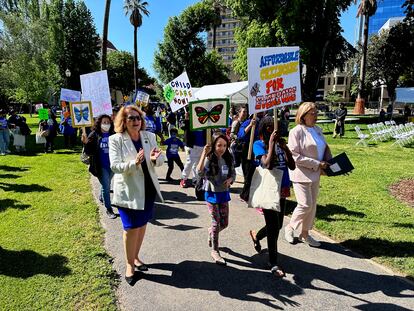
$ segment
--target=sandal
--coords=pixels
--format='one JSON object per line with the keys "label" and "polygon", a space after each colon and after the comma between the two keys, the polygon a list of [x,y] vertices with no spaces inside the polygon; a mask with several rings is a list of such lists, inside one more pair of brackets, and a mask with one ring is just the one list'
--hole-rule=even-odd
{"label": "sandal", "polygon": [[211,256],[213,260],[214,260],[216,264],[224,266],[226,266],[226,262],[224,258],[222,258],[219,252],[214,250],[211,251]]}
{"label": "sandal", "polygon": [[256,240],[255,236],[253,234],[253,230],[250,230],[249,233],[252,240],[254,244],[254,247],[258,254],[259,253],[261,252],[261,246],[260,241]]}
{"label": "sandal", "polygon": [[282,278],[286,276],[286,275],[283,269],[280,267],[276,265],[271,268],[271,272],[274,276],[278,278]]}

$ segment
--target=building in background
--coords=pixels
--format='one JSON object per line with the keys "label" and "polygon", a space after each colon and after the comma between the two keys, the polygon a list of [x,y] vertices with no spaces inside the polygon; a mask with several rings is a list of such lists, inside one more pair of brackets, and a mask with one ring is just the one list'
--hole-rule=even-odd
{"label": "building in background", "polygon": [[[230,70],[229,79],[233,82],[239,81],[238,75],[233,71],[232,66],[232,62],[235,57],[237,46],[236,42],[234,38],[234,34],[236,29],[239,25],[239,20],[233,17],[231,9],[225,8],[221,8],[221,18],[222,22],[220,26],[216,30],[216,49],[219,54],[223,57],[224,64],[226,64]],[[211,29],[207,35],[207,48],[210,52],[213,48],[213,30]]]}
{"label": "building in background", "polygon": [[351,84],[351,78],[349,74],[345,68],[343,72],[337,68],[332,71],[332,72],[322,76],[319,82],[316,97],[316,101],[323,101],[327,94],[331,92],[334,92],[341,96],[344,102],[349,102],[351,98],[350,92]]}
{"label": "building in background", "polygon": [[399,17],[405,17],[404,10],[406,9],[401,7],[405,1],[403,0],[384,0],[380,1],[377,1],[377,9],[374,15],[370,17],[369,22],[369,35],[374,34],[378,34],[379,31],[389,19]]}

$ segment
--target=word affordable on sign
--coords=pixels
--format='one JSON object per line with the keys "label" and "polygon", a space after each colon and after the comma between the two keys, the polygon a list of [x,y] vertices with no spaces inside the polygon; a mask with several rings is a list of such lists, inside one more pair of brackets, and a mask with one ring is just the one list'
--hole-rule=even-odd
{"label": "word affordable on sign", "polygon": [[228,118],[230,105],[228,98],[218,98],[216,99],[210,99],[190,102],[190,126],[191,130],[195,130],[211,128],[228,128]]}
{"label": "word affordable on sign", "polygon": [[104,71],[100,71],[82,75],[80,76],[82,93],[82,101],[91,101],[92,103],[93,116],[98,117],[103,114],[110,115],[112,114],[112,108],[107,71],[103,70]]}
{"label": "word affordable on sign", "polygon": [[251,113],[255,113],[268,110],[272,108],[282,107],[288,105],[301,102],[300,74],[299,67],[299,47],[273,47],[269,48],[248,48],[248,70],[249,90],[248,94],[249,110]]}
{"label": "word affordable on sign", "polygon": [[164,96],[166,100],[170,105],[172,112],[174,112],[188,105],[193,98],[193,94],[192,89],[187,73],[183,72],[182,74],[173,80],[164,87]]}

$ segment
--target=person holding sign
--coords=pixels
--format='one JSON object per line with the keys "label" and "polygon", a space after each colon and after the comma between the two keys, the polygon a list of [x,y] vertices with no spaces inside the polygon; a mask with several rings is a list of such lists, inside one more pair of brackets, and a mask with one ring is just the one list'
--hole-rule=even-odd
{"label": "person holding sign", "polygon": [[124,230],[123,237],[126,261],[125,281],[132,286],[136,281],[135,268],[141,271],[147,271],[148,267],[139,259],[139,253],[145,234],[147,222],[153,217],[154,204],[156,195],[163,201],[157,176],[154,167],[164,164],[164,157],[157,145],[155,134],[145,131],[145,125],[144,114],[138,107],[130,105],[122,108],[116,116],[115,125],[116,134],[109,137],[109,153],[111,169],[114,173],[113,198],[113,204],[117,204]]}
{"label": "person holding sign", "polygon": [[84,148],[84,152],[90,156],[90,161],[89,170],[91,174],[98,178],[101,185],[100,198],[104,204],[108,218],[112,219],[116,218],[111,205],[110,194],[110,187],[113,174],[110,167],[109,152],[109,146],[108,144],[110,135],[114,134],[114,126],[110,116],[105,114],[98,117],[91,132],[88,136]]}
{"label": "person holding sign", "polygon": [[232,157],[229,151],[229,142],[227,138],[224,134],[218,133],[213,136],[213,141],[211,146],[207,144],[204,148],[197,167],[197,173],[200,178],[205,178],[205,197],[212,221],[211,226],[208,230],[208,243],[210,247],[213,246],[211,253],[213,260],[220,265],[226,265],[226,261],[221,256],[219,252],[219,233],[228,226],[229,207],[230,195],[229,191],[230,185],[234,182],[236,175]]}
{"label": "person holding sign", "polygon": [[261,248],[259,241],[267,236],[267,240],[269,257],[269,263],[272,273],[277,277],[284,277],[285,273],[282,268],[278,265],[278,260],[277,243],[279,232],[282,227],[285,212],[286,198],[290,196],[290,182],[288,169],[295,170],[295,163],[291,153],[284,139],[280,137],[280,133],[274,130],[274,121],[273,117],[267,116],[262,119],[259,128],[259,135],[260,139],[255,142],[253,146],[254,157],[259,160],[262,167],[271,170],[275,168],[283,171],[283,176],[281,181],[280,204],[280,210],[266,209],[262,209],[266,225],[256,233],[251,229],[250,234],[253,241],[256,251],[260,252]]}
{"label": "person holding sign", "polygon": [[294,232],[299,226],[303,226],[299,239],[313,247],[320,247],[320,242],[314,239],[309,233],[313,226],[316,212],[318,192],[319,193],[320,176],[329,165],[327,161],[333,157],[320,128],[316,126],[317,112],[316,105],[312,102],[304,102],[299,108],[297,112],[295,121],[297,125],[289,132],[288,144],[296,164],[296,169],[290,172],[290,176],[292,181],[297,203],[289,224],[285,228],[285,239],[290,243],[294,243]]}

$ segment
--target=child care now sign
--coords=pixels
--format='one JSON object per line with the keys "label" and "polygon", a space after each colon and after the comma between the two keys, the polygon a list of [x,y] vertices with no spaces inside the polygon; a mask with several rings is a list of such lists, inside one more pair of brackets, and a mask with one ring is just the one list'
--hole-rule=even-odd
{"label": "child care now sign", "polygon": [[188,105],[193,98],[193,94],[191,84],[188,77],[187,73],[183,72],[182,74],[173,80],[164,87],[164,96],[167,101],[170,105],[172,112],[174,112]]}
{"label": "child care now sign", "polygon": [[275,108],[301,102],[300,74],[299,67],[299,47],[292,47],[248,48],[248,78],[249,82],[248,86],[249,90],[248,95],[249,111],[252,113],[264,111]]}

